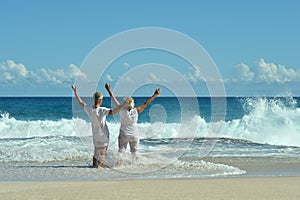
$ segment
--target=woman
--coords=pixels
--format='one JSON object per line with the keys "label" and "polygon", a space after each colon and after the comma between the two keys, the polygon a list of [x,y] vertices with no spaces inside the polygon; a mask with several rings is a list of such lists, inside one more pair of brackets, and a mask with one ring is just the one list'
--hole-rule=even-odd
{"label": "woman", "polygon": [[[130,148],[130,150],[133,155],[136,155],[137,151],[137,147],[139,142],[139,135],[137,126],[138,116],[160,93],[160,88],[157,88],[154,93],[149,99],[141,105],[135,108],[134,105],[134,99],[130,97],[128,97],[124,100],[128,102],[128,106],[123,108],[120,112],[120,117],[121,125],[118,139],[119,151],[121,153],[125,152],[126,148],[129,142]],[[106,82],[105,86],[110,96],[114,102],[116,106],[120,105],[118,101],[115,97],[111,90],[109,85]]]}
{"label": "woman", "polygon": [[118,107],[114,109],[104,107],[100,107],[102,103],[103,99],[103,95],[99,92],[95,92],[93,96],[94,101],[94,105],[92,106],[88,106],[80,97],[77,92],[77,87],[73,85],[71,86],[74,92],[76,98],[81,107],[82,107],[87,114],[91,122],[92,127],[93,139],[94,148],[93,165],[94,168],[102,167],[105,161],[106,155],[107,150],[109,142],[109,132],[108,127],[106,121],[106,116],[118,113],[121,109],[128,105],[128,101],[124,101],[123,105],[118,105]]}

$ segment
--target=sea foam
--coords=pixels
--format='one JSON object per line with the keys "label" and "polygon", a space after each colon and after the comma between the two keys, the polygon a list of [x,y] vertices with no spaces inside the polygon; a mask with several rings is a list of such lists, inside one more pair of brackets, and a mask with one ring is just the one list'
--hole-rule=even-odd
{"label": "sea foam", "polygon": [[[264,144],[266,143],[276,145],[300,146],[300,109],[295,106],[296,102],[292,99],[288,101],[287,99],[249,98],[245,98],[243,104],[245,114],[239,119],[234,119],[229,121],[209,122],[200,116],[193,116],[185,121],[178,123],[165,123],[161,122],[147,123],[139,123],[138,126],[141,140],[149,138],[155,139],[174,138],[222,137],[236,139],[243,139]],[[56,121],[48,120],[35,120],[31,121],[17,120],[9,115],[9,113],[2,113],[0,119],[0,138],[25,138],[38,137],[61,136],[88,137],[92,135],[90,122],[80,118],[66,119],[61,119]],[[116,141],[119,133],[120,123],[108,122],[112,142]]]}

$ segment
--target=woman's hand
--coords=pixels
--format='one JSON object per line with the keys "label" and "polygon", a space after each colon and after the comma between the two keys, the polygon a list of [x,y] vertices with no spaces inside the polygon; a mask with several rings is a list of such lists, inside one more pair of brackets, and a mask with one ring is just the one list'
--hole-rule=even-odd
{"label": "woman's hand", "polygon": [[124,98],[124,102],[123,105],[127,105],[125,106],[129,105],[130,102],[129,98]]}
{"label": "woman's hand", "polygon": [[71,85],[72,90],[75,92],[77,92],[77,87],[75,85]]}

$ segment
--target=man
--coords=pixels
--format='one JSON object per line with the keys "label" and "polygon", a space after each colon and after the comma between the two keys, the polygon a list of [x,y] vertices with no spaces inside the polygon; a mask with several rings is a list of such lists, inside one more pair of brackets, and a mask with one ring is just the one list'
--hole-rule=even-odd
{"label": "man", "polygon": [[125,102],[121,105],[119,104],[117,108],[113,109],[104,107],[100,107],[102,103],[103,99],[103,95],[99,92],[95,92],[93,96],[94,101],[94,105],[92,106],[88,106],[80,97],[77,92],[77,87],[73,85],[71,86],[74,92],[76,98],[81,107],[82,107],[87,114],[91,122],[92,127],[93,139],[94,148],[93,165],[94,168],[102,167],[104,163],[106,158],[106,154],[109,142],[109,132],[108,127],[106,121],[106,116],[118,113],[123,108],[128,105],[128,101],[123,101]]}

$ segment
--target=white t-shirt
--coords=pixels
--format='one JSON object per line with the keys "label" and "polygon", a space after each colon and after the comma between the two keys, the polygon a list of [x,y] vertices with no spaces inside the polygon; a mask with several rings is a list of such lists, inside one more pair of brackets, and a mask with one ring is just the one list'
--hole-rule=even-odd
{"label": "white t-shirt", "polygon": [[120,134],[128,136],[133,136],[138,137],[139,134],[138,133],[137,123],[138,119],[138,113],[136,108],[132,109],[129,111],[128,112],[128,108],[125,108],[120,111],[120,117],[121,123]]}
{"label": "white t-shirt", "polygon": [[93,142],[95,147],[103,147],[108,146],[109,140],[109,132],[108,127],[106,121],[106,117],[109,113],[110,109],[103,107],[94,108],[90,106],[84,105],[84,110],[87,114],[88,115],[91,122],[92,128],[93,138]]}

